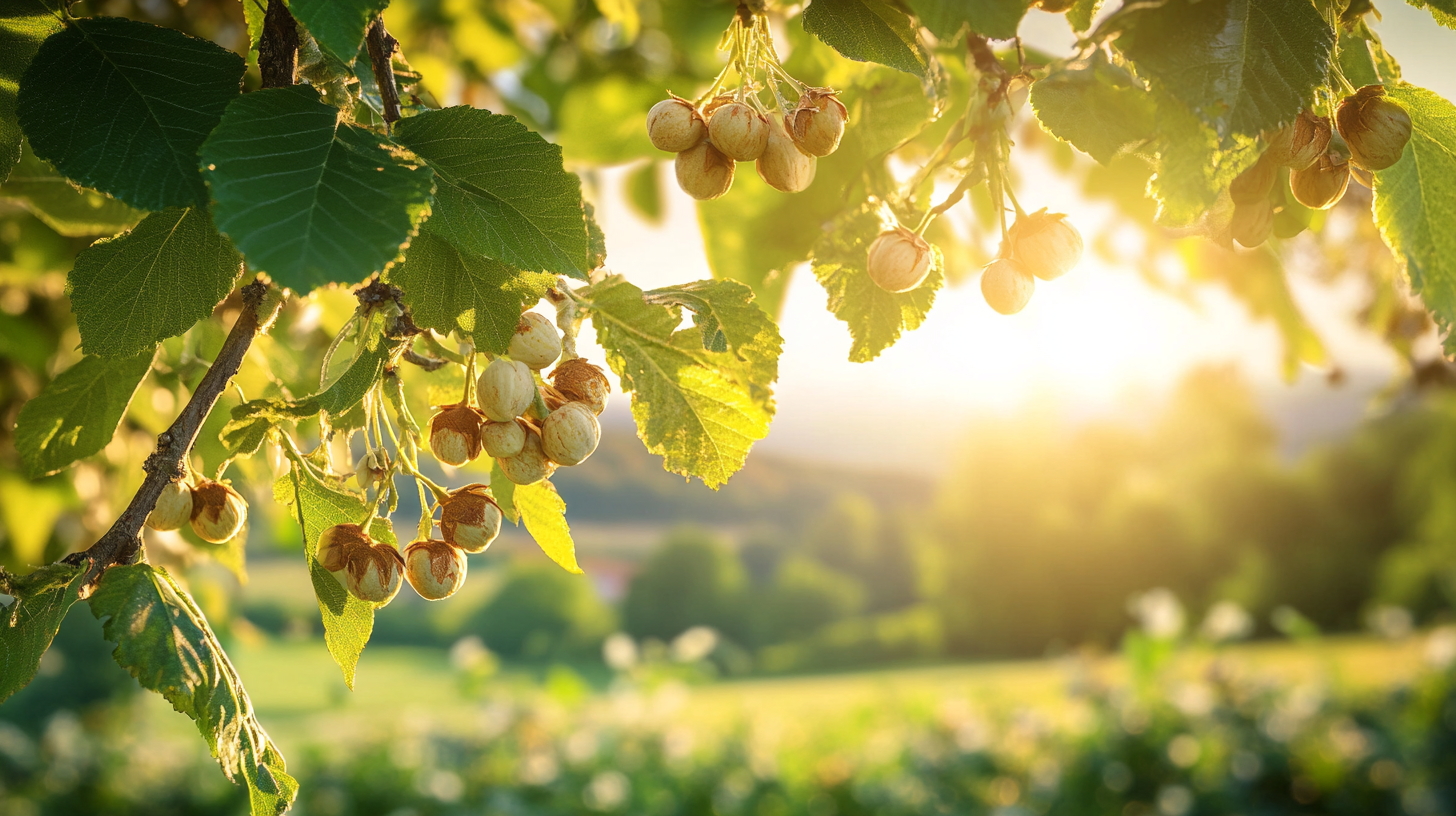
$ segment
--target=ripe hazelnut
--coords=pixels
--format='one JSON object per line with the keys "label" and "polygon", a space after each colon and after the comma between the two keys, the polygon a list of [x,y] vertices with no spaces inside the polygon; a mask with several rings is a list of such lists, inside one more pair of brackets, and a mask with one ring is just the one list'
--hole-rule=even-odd
{"label": "ripe hazelnut", "polygon": [[881,288],[892,293],[907,292],[920,286],[929,274],[932,257],[931,247],[924,239],[905,227],[898,227],[881,233],[870,246],[867,255],[867,271],[874,283]]}
{"label": "ripe hazelnut", "polygon": [[560,357],[562,350],[562,342],[560,333],[550,319],[541,314],[529,311],[522,314],[508,348],[508,353],[511,359],[525,363],[531,370],[542,370]]}
{"label": "ripe hazelnut", "polygon": [[610,382],[601,368],[578,357],[561,363],[549,374],[554,386],[567,400],[582,403],[588,406],[596,416],[600,416],[606,406],[611,389]]}
{"label": "ripe hazelnut", "polygon": [[320,566],[334,576],[341,586],[347,587],[347,578],[346,571],[354,549],[372,547],[375,541],[363,531],[360,525],[352,523],[343,523],[327,528],[320,537],[315,557]]}
{"label": "ripe hazelnut", "polygon": [[1047,213],[1044,209],[1017,219],[1009,231],[1012,257],[1020,268],[1043,280],[1054,280],[1075,267],[1083,254],[1083,241],[1079,233],[1062,213]]}
{"label": "ripe hazelnut", "polygon": [[483,418],[478,410],[462,403],[442,407],[430,420],[430,447],[437,460],[445,464],[456,466],[463,465],[479,456],[482,448],[481,425]]}
{"label": "ripe hazelnut", "polygon": [[1341,154],[1327,153],[1314,165],[1306,169],[1291,171],[1290,180],[1291,191],[1297,202],[1314,209],[1327,209],[1335,205],[1344,195],[1351,175],[1349,162]]}
{"label": "ripe hazelnut", "polygon": [[1262,156],[1258,161],[1243,171],[1234,179],[1229,188],[1230,198],[1237,204],[1251,204],[1268,197],[1277,178],[1278,165]]}
{"label": "ripe hazelnut", "polygon": [[497,463],[509,480],[519,485],[534,484],[550,476],[555,467],[544,453],[541,436],[535,430],[528,430],[522,451],[514,456],[497,459]]}
{"label": "ripe hazelnut", "polygon": [[193,531],[205,541],[216,544],[226,542],[238,534],[247,518],[247,505],[244,499],[228,485],[213,480],[204,480],[192,488],[192,510],[190,520]]}
{"label": "ripe hazelnut", "polygon": [[346,585],[350,594],[361,600],[382,605],[389,603],[398,593],[403,582],[404,560],[396,548],[385,543],[376,542],[369,546],[354,547],[349,549],[346,570]]}
{"label": "ripe hazelnut", "polygon": [[355,463],[354,470],[354,479],[359,488],[365,491],[382,485],[389,476],[391,468],[387,452],[383,449],[365,450]]}
{"label": "ripe hazelnut", "polygon": [[675,172],[680,189],[696,200],[711,200],[722,196],[731,188],[735,166],[733,161],[716,148],[711,142],[705,141],[692,148],[678,153],[675,162]]}
{"label": "ripe hazelnut", "polygon": [[1337,107],[1335,117],[1338,130],[1350,149],[1352,162],[1372,171],[1388,169],[1399,161],[1412,133],[1412,123],[1409,115],[1402,106],[1387,97],[1382,85],[1368,85],[1342,100]]}
{"label": "ripe hazelnut", "polygon": [[523,413],[535,399],[535,382],[529,367],[523,362],[497,358],[483,370],[477,381],[477,397],[482,411],[491,420],[497,422],[510,422]]}
{"label": "ripe hazelnut", "polygon": [[467,561],[463,552],[445,541],[433,539],[410,543],[404,552],[405,575],[411,585],[421,597],[431,601],[440,600],[451,596],[463,585],[467,571]]}
{"label": "ripe hazelnut", "polygon": [[1318,116],[1307,110],[1301,112],[1294,121],[1275,131],[1269,137],[1269,146],[1264,152],[1264,160],[1276,165],[1281,165],[1296,170],[1302,170],[1318,161],[1330,144],[1331,129],[1329,116]]}
{"label": "ripe hazelnut", "polygon": [[541,433],[541,445],[547,458],[560,465],[573,466],[585,461],[595,451],[600,439],[600,427],[595,415],[587,405],[575,402],[568,402],[550,413],[543,423]]}
{"label": "ripe hazelnut", "polygon": [[650,109],[647,119],[648,137],[658,149],[676,153],[692,148],[704,140],[708,129],[703,118],[689,101],[674,96],[669,99],[658,102]]}
{"label": "ripe hazelnut", "polygon": [[188,485],[179,481],[165,485],[153,509],[146,519],[146,526],[154,530],[163,531],[177,530],[191,518],[193,503],[192,490]]}
{"label": "ripe hazelnut", "polygon": [[984,268],[981,284],[981,289],[985,300],[994,310],[1003,315],[1010,315],[1020,312],[1029,302],[1035,289],[1035,278],[1015,261],[1005,258],[1000,258],[993,261]]}
{"label": "ripe hazelnut", "polygon": [[769,129],[768,144],[756,163],[757,172],[761,178],[773,188],[786,193],[796,193],[807,189],[814,180],[818,159],[800,149],[789,135],[783,123],[775,118]]}
{"label": "ripe hazelnut", "polygon": [[526,432],[517,420],[507,422],[487,422],[482,426],[481,437],[485,453],[494,458],[517,455],[524,445]]}
{"label": "ripe hazelnut", "polygon": [[1253,248],[1265,243],[1272,230],[1273,224],[1273,206],[1267,199],[1250,204],[1236,204],[1230,224],[1230,236],[1244,247]]}
{"label": "ripe hazelnut", "polygon": [[481,553],[493,542],[500,532],[503,516],[501,511],[484,485],[472,484],[453,491],[441,502],[441,532],[445,541],[465,552],[472,553]]}
{"label": "ripe hazelnut", "polygon": [[803,94],[794,110],[786,116],[786,125],[790,136],[802,151],[812,156],[823,157],[832,154],[839,146],[847,120],[847,109],[838,99],[834,90],[827,88],[810,88]]}
{"label": "ripe hazelnut", "polygon": [[727,157],[736,161],[753,161],[763,154],[769,140],[769,127],[766,119],[749,105],[734,101],[716,108],[712,113],[708,123],[709,138],[713,145]]}

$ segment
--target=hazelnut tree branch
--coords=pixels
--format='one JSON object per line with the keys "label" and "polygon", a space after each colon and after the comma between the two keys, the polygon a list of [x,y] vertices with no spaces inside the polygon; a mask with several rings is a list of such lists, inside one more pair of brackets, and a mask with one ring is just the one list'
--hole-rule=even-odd
{"label": "hazelnut tree branch", "polygon": [[398,48],[398,43],[386,30],[381,16],[376,16],[367,30],[366,41],[372,69],[380,94],[384,120],[391,125],[401,118],[401,105],[391,59]]}
{"label": "hazelnut tree branch", "polygon": [[263,32],[259,42],[259,65],[263,88],[289,87],[295,84],[299,43],[296,23],[283,0],[266,0]]}

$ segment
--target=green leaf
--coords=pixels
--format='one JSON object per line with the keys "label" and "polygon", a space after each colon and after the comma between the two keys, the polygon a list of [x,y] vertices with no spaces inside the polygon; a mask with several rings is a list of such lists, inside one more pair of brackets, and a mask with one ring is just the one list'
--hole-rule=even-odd
{"label": "green leaf", "polygon": [[587,229],[583,215],[580,178],[564,170],[560,150],[512,116],[466,107],[453,107],[406,118],[396,124],[395,137],[433,167],[437,183],[431,230],[466,253],[493,258],[520,269],[551,272],[585,280],[589,274]]}
{"label": "green leaf", "polygon": [[329,282],[356,282],[382,270],[396,258],[428,210],[434,173],[417,159],[370,130],[340,122],[340,111],[322,102],[310,86],[253,91],[229,104],[220,124],[200,149],[205,175],[215,201],[213,213],[217,226],[244,253],[251,268],[267,271],[277,283],[303,293]]}
{"label": "green leaf", "polygon": [[619,375],[623,391],[632,391],[632,411],[641,438],[649,451],[664,457],[664,469],[686,476],[697,476],[714,490],[726,482],[744,463],[753,443],[767,435],[771,414],[753,396],[749,389],[733,376],[734,356],[713,353],[673,340],[682,316],[677,308],[647,303],[641,290],[615,275],[582,291],[589,314],[610,368]]}
{"label": "green leaf", "polygon": [[902,333],[919,327],[933,304],[936,293],[944,283],[942,255],[932,244],[934,254],[930,274],[921,286],[908,292],[896,294],[883,290],[870,279],[866,266],[868,246],[885,226],[877,209],[866,204],[836,220],[834,227],[815,244],[812,262],[814,274],[828,294],[828,309],[848,325],[853,342],[849,356],[852,362],[869,362],[897,341]]}
{"label": "green leaf", "polygon": [[372,19],[388,6],[388,0],[292,0],[288,7],[295,18],[304,25],[323,50],[346,65],[353,64],[365,36],[365,32]]}
{"label": "green leaf", "polygon": [[[341,523],[362,523],[369,512],[362,496],[321,482],[316,475],[301,472],[297,461],[289,474],[279,478],[274,487],[275,499],[291,508],[303,531],[306,559],[322,616],[327,647],[342,671],[347,687],[354,688],[358,660],[372,633],[374,614],[379,605],[355,598],[316,560],[319,537],[326,529]],[[375,519],[369,531],[376,540],[398,546],[388,519]]]}
{"label": "green leaf", "polygon": [[514,491],[513,502],[527,531],[546,554],[568,572],[581,575],[582,571],[576,560],[573,540],[565,516],[566,505],[549,481],[542,481],[534,484],[517,486]]}
{"label": "green leaf", "polygon": [[57,562],[40,568],[25,576],[11,578],[0,569],[0,591],[16,598],[7,606],[0,606],[0,704],[29,683],[35,676],[41,659],[53,640],[70,607],[79,599],[79,590],[86,573],[86,568]]}
{"label": "green leaf", "polygon": [[928,68],[928,57],[918,38],[914,23],[906,13],[887,0],[814,0],[801,17],[804,30],[812,34],[847,58],[858,61],[876,62],[919,76],[924,76]]}
{"label": "green leaf", "polygon": [[152,214],[127,233],[95,243],[79,254],[68,280],[68,290],[79,329],[83,352],[105,356],[133,355],[155,346],[161,340],[181,334],[212,313],[217,304],[230,293],[243,272],[241,258],[229,241],[218,233],[206,211],[192,207],[173,208]]}
{"label": "green leaf", "polygon": [[1020,22],[1028,10],[1029,0],[931,0],[910,0],[909,4],[923,25],[940,39],[948,42],[956,38],[963,26],[969,25],[970,29],[988,38],[1002,40],[1016,37]]}
{"label": "green leaf", "polygon": [[1119,12],[1122,33],[1115,42],[1153,86],[1187,105],[1224,138],[1236,134],[1255,136],[1290,122],[1310,102],[1314,90],[1325,82],[1334,43],[1334,32],[1308,0],[1170,0],[1163,4]]}
{"label": "green leaf", "polygon": [[1456,0],[1406,0],[1409,4],[1415,7],[1427,10],[1439,24],[1448,28],[1456,29]]}
{"label": "green leaf", "polygon": [[1237,135],[1222,139],[1210,128],[1174,100],[1160,100],[1157,107],[1160,132],[1157,171],[1148,184],[1148,191],[1159,203],[1157,218],[1160,223],[1171,226],[1184,226],[1192,223],[1211,207],[1237,175],[1256,161],[1260,153],[1259,145],[1252,137]]}
{"label": "green leaf", "polygon": [[1455,345],[1449,330],[1456,325],[1456,232],[1451,229],[1451,214],[1456,211],[1456,106],[1433,92],[1406,84],[1387,87],[1388,96],[1406,108],[1412,121],[1412,137],[1400,161],[1388,169],[1375,173],[1373,214],[1384,240],[1404,266],[1412,287],[1435,318],[1447,331],[1447,349]]}
{"label": "green leaf", "polygon": [[48,9],[38,0],[5,0],[0,10],[0,182],[4,182],[21,157],[22,132],[16,117],[16,98],[20,80],[44,40],[63,28],[60,17]]}
{"label": "green leaf", "polygon": [[57,472],[80,459],[98,452],[110,442],[133,395],[150,368],[154,350],[150,350],[130,358],[114,359],[86,356],[54,379],[21,409],[15,431],[15,443],[28,477],[35,478]]}
{"label": "green leaf", "polygon": [[245,65],[243,58],[209,41],[150,24],[115,18],[78,19],[45,41],[21,81],[17,106],[18,119],[35,153],[70,178],[145,211],[207,203],[207,192],[197,168],[198,147],[217,124],[229,102],[238,98]]}
{"label": "green leaf", "polygon": [[520,524],[520,514],[514,503],[514,497],[517,485],[508,478],[497,461],[493,460],[490,481],[490,490],[505,518],[516,524]]}
{"label": "green leaf", "polygon": [[1074,4],[1066,13],[1067,20],[1075,32],[1085,32],[1089,30],[1092,22],[1102,5],[1103,0],[1075,0]]}
{"label": "green leaf", "polygon": [[145,563],[108,568],[90,602],[92,614],[103,623],[104,636],[118,646],[112,655],[146,688],[162,695],[178,711],[193,719],[227,777],[235,783],[247,785],[253,816],[277,816],[285,811],[297,795],[297,782],[286,773],[285,760],[258,721],[241,680],[196,602],[164,570]]}
{"label": "green leaf", "polygon": [[659,158],[665,155],[655,148],[648,137],[645,121],[651,106],[666,97],[660,84],[632,80],[615,74],[601,79],[572,83],[566,89],[558,109],[559,126],[556,136],[566,158],[573,162],[600,165],[622,164],[646,157]]}
{"label": "green leaf", "polygon": [[1340,68],[1350,82],[1357,87],[1375,84],[1394,84],[1401,79],[1400,67],[1384,48],[1380,39],[1362,19],[1349,29],[1341,32],[1339,55]]}
{"label": "green leaf", "polygon": [[1100,51],[1087,60],[1069,64],[1032,84],[1029,98],[1033,111],[1044,129],[1105,165],[1121,153],[1147,141],[1156,130],[1156,111],[1150,94],[1122,68],[1111,65]]}
{"label": "green leaf", "polygon": [[782,351],[783,340],[773,320],[757,305],[753,291],[742,283],[730,280],[710,280],[690,283],[648,291],[643,297],[650,303],[681,306],[692,311],[701,336],[698,342],[705,351],[730,353],[742,366],[738,377],[741,386],[747,387],[756,400],[770,415],[774,412],[771,386],[778,378],[778,360]]}
{"label": "green leaf", "polygon": [[56,232],[71,237],[111,235],[135,225],[146,214],[99,192],[78,187],[32,153],[27,146],[23,146],[19,162],[11,172],[9,178],[0,188],[0,196],[24,201],[28,209]]}
{"label": "green leaf", "polygon": [[472,337],[477,348],[497,354],[505,354],[524,308],[540,300],[556,279],[550,274],[521,271],[499,261],[462,252],[449,242],[433,233],[433,218],[413,241],[403,264],[391,269],[388,280],[404,289],[404,298],[417,325],[447,333],[457,330]]}

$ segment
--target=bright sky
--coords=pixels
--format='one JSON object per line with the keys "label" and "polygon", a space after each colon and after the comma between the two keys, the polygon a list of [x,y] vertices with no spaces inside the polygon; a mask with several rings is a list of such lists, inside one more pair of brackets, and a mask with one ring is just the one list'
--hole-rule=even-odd
{"label": "bright sky", "polygon": [[[779,415],[763,448],[850,461],[867,460],[905,465],[921,461],[938,470],[953,447],[923,417],[944,417],[957,437],[965,420],[977,413],[1049,408],[1074,416],[1088,416],[1156,401],[1187,369],[1204,362],[1238,361],[1252,381],[1275,396],[1286,388],[1280,373],[1282,346],[1273,324],[1251,322],[1243,308],[1220,291],[1209,290],[1195,309],[1146,287],[1131,268],[1106,264],[1089,254],[1077,270],[1052,284],[1040,284],[1028,308],[1012,318],[993,313],[981,298],[978,279],[940,293],[926,323],[869,364],[848,363],[848,329],[825,309],[826,294],[805,268],[795,274],[780,323],[785,342],[778,388]],[[620,172],[607,172],[597,209],[608,238],[608,266],[645,289],[709,277],[692,201],[670,184],[666,222],[659,228],[640,221],[623,203]],[[1456,33],[1438,28],[1426,13],[1395,1],[1381,5],[1386,18],[1375,27],[1411,82],[1456,98],[1456,80],[1444,51],[1456,44]],[[1393,369],[1393,359],[1380,343],[1351,329],[1346,321],[1357,300],[1353,292],[1332,289],[1295,277],[1295,295],[1325,341],[1333,360],[1355,375],[1380,375]],[[1024,205],[1070,213],[1085,235],[1094,232],[1107,217],[1106,211],[1081,199],[1071,184],[1032,169],[1020,195]],[[1030,43],[1057,53],[1068,53],[1073,39],[1061,16],[1033,11],[1022,29]],[[1324,391],[1318,371],[1302,375],[1297,392]],[[621,420],[627,419],[624,400],[609,409]]]}

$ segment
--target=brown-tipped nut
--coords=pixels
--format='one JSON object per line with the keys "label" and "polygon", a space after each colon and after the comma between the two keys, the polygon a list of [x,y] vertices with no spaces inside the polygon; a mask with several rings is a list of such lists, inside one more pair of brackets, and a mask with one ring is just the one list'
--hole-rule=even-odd
{"label": "brown-tipped nut", "polygon": [[421,597],[429,601],[441,600],[452,595],[463,585],[467,571],[467,561],[463,552],[445,541],[434,539],[413,542],[406,549],[404,555],[406,577],[410,584]]}
{"label": "brown-tipped nut", "polygon": [[366,491],[372,488],[381,486],[389,476],[391,468],[387,452],[382,449],[368,450],[357,459],[354,466],[354,479],[359,488]]}
{"label": "brown-tipped nut", "polygon": [[488,419],[497,422],[511,422],[531,405],[535,396],[535,382],[529,367],[522,362],[497,358],[484,369],[477,381],[477,398],[481,409]]}
{"label": "brown-tipped nut", "polygon": [[485,452],[493,458],[498,458],[516,455],[524,447],[526,431],[518,421],[508,422],[488,422],[483,425],[481,435],[482,442]]}
{"label": "brown-tipped nut", "polygon": [[478,457],[482,450],[481,427],[483,417],[479,411],[467,405],[456,404],[442,407],[431,419],[429,444],[436,459],[442,463],[454,466],[464,465]]}
{"label": "brown-tipped nut", "polygon": [[375,542],[358,524],[344,523],[327,528],[320,537],[315,557],[320,566],[334,576],[341,586],[347,587],[347,576],[346,571],[353,553],[356,549],[372,547]]}
{"label": "brown-tipped nut", "polygon": [[360,600],[381,605],[389,603],[397,594],[402,586],[404,569],[404,560],[396,548],[385,543],[376,542],[369,546],[350,548],[346,572],[346,585],[349,593]]}
{"label": "brown-tipped nut", "polygon": [[1351,175],[1348,161],[1341,154],[1327,153],[1314,165],[1306,169],[1291,171],[1290,178],[1291,191],[1297,202],[1314,209],[1327,209],[1335,205],[1344,195]]}
{"label": "brown-tipped nut", "polygon": [[529,311],[522,314],[508,348],[508,353],[511,359],[524,363],[533,370],[541,370],[557,360],[562,353],[562,340],[559,331],[549,318],[541,314]]}
{"label": "brown-tipped nut", "polygon": [[660,101],[650,109],[647,119],[648,136],[657,149],[675,153],[690,149],[703,141],[707,133],[707,124],[690,102],[675,96],[669,99]]}
{"label": "brown-tipped nut", "polygon": [[600,439],[600,427],[595,415],[587,405],[576,402],[568,402],[549,414],[542,425],[541,440],[543,451],[548,459],[560,465],[573,466],[585,461],[595,451]]}
{"label": "brown-tipped nut", "polygon": [[474,484],[452,491],[441,503],[441,532],[445,541],[468,553],[483,553],[499,534],[502,524],[502,513],[484,485]]}
{"label": "brown-tipped nut", "polygon": [[769,126],[767,120],[750,106],[741,102],[731,102],[713,111],[708,124],[709,138],[713,145],[726,156],[736,161],[754,161],[763,154],[769,140]]}
{"label": "brown-tipped nut", "polygon": [[190,520],[193,506],[192,490],[187,484],[180,482],[172,482],[164,486],[161,494],[146,520],[146,526],[154,530],[163,531],[177,530]]}
{"label": "brown-tipped nut", "polygon": [[533,430],[528,430],[522,451],[515,456],[496,459],[497,463],[509,480],[519,485],[534,484],[550,476],[555,466],[544,453],[540,434]]}
{"label": "brown-tipped nut", "polygon": [[1268,139],[1268,146],[1263,156],[1264,161],[1298,170],[1307,168],[1315,163],[1327,149],[1332,136],[1332,126],[1328,117],[1317,115],[1307,110],[1300,113],[1294,122],[1274,132]]}
{"label": "brown-tipped nut", "polygon": [[675,172],[680,189],[696,200],[711,200],[722,196],[730,189],[733,182],[735,163],[710,143],[705,141],[692,148],[678,153],[675,162]]}
{"label": "brown-tipped nut", "polygon": [[1251,249],[1264,243],[1270,235],[1273,225],[1273,206],[1269,201],[1264,200],[1251,204],[1236,204],[1230,224],[1230,236],[1241,245]]}
{"label": "brown-tipped nut", "polygon": [[839,146],[848,117],[846,108],[838,99],[834,90],[827,88],[809,88],[801,97],[794,110],[785,117],[789,135],[802,151],[812,156],[823,157],[832,154]]}
{"label": "brown-tipped nut", "polygon": [[212,480],[204,480],[192,488],[192,510],[190,520],[192,529],[203,540],[213,544],[226,542],[237,535],[247,518],[247,505],[243,497],[229,486]]}
{"label": "brown-tipped nut", "polygon": [[1387,97],[1382,85],[1368,85],[1342,100],[1337,107],[1335,117],[1338,130],[1351,150],[1351,161],[1371,171],[1388,169],[1399,161],[1412,133],[1412,123],[1409,115],[1403,107]]}
{"label": "brown-tipped nut", "polygon": [[984,268],[981,284],[982,294],[989,306],[1002,315],[1010,315],[1020,312],[1029,302],[1035,289],[1035,278],[1012,259],[1001,258],[993,261]]}
{"label": "brown-tipped nut", "polygon": [[756,163],[757,172],[764,181],[777,190],[787,193],[796,193],[807,189],[814,180],[818,159],[800,149],[788,134],[783,123],[775,118],[769,130],[768,144]]}
{"label": "brown-tipped nut", "polygon": [[1081,259],[1084,246],[1079,232],[1066,218],[1065,214],[1047,212],[1043,210],[1019,217],[1009,231],[1012,257],[1020,268],[1043,280],[1054,280],[1074,268]]}
{"label": "brown-tipped nut", "polygon": [[1277,179],[1278,165],[1262,156],[1259,160],[1239,174],[1230,185],[1229,192],[1234,204],[1251,204],[1267,198]]}
{"label": "brown-tipped nut", "polygon": [[899,227],[880,233],[867,251],[867,271],[874,284],[889,292],[898,293],[910,291],[921,285],[929,274],[933,254],[930,246],[924,239],[905,227]]}
{"label": "brown-tipped nut", "polygon": [[585,404],[598,416],[604,411],[611,389],[610,382],[601,368],[579,357],[562,362],[549,375],[556,389],[568,400]]}

